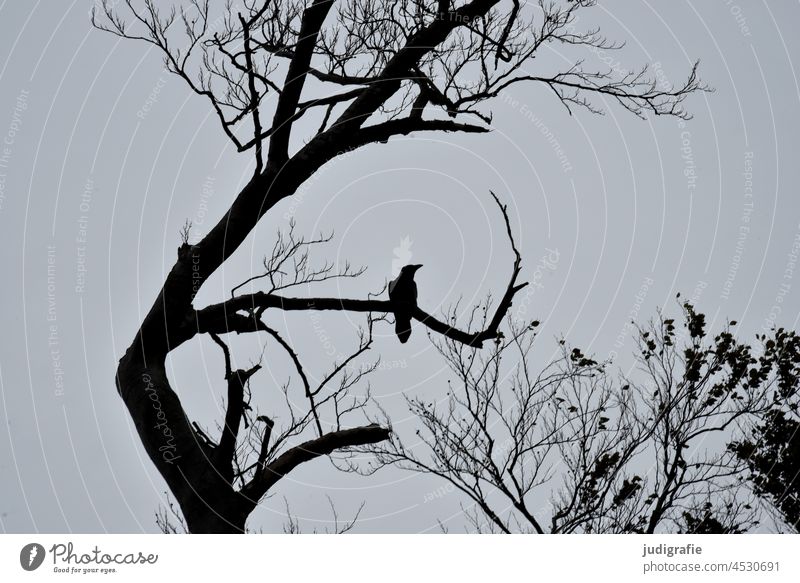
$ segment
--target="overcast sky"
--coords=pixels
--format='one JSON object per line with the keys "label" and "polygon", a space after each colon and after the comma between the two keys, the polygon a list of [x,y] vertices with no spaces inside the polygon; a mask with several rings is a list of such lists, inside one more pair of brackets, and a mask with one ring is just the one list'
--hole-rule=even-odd
{"label": "overcast sky", "polygon": [[[560,335],[603,358],[616,355],[623,368],[633,346],[625,322],[650,318],[659,307],[676,312],[675,293],[693,298],[715,328],[730,317],[739,321],[738,334],[748,338],[773,324],[796,328],[800,307],[800,281],[790,254],[800,231],[800,163],[800,94],[795,68],[800,51],[798,2],[752,1],[604,2],[583,16],[628,46],[613,54],[586,54],[587,66],[633,68],[650,63],[664,80],[679,82],[699,58],[702,78],[716,90],[687,100],[695,119],[685,123],[673,118],[640,120],[608,102],[604,117],[577,110],[572,117],[546,88],[520,84],[494,104],[493,132],[487,135],[409,137],[369,148],[330,165],[297,196],[280,204],[198,297],[199,304],[215,301],[258,266],[275,233],[293,215],[302,233],[336,230],[336,238],[319,257],[369,266],[362,279],[323,291],[361,297],[381,287],[399,261],[425,264],[417,277],[422,307],[435,312],[463,299],[465,306],[503,288],[512,262],[489,188],[509,203],[527,279],[536,282],[514,305],[515,314],[543,321],[537,355],[546,362]],[[181,80],[162,71],[160,56],[144,47],[91,29],[88,0],[0,1],[0,259],[3,277],[0,358],[0,529],[5,532],[155,532],[154,512],[165,500],[165,485],[146,456],[113,382],[115,369],[175,257],[181,226],[188,218],[200,235],[221,216],[248,175],[252,160],[231,150],[206,102],[188,92]],[[358,532],[419,532],[437,530],[437,518],[457,532],[464,527],[459,496],[435,480],[390,469],[368,478],[338,473],[327,460],[317,460],[293,472],[251,518],[250,527],[279,532],[284,521],[284,496],[306,530],[330,528],[327,493],[345,518],[365,501]],[[403,406],[403,393],[443,399],[448,371],[418,327],[407,345],[400,345],[388,327],[380,329],[374,350],[387,364],[372,377],[372,388],[400,432],[413,435],[414,423]],[[221,354],[207,339],[195,339],[170,356],[170,375],[190,417],[209,427],[219,418],[224,385]],[[324,375],[331,357],[352,347],[359,316],[332,313],[313,320],[308,314],[273,317],[309,364],[312,376]],[[291,371],[279,362],[260,374],[259,391],[273,390]],[[258,357],[258,345],[241,341],[237,353],[242,365]]]}

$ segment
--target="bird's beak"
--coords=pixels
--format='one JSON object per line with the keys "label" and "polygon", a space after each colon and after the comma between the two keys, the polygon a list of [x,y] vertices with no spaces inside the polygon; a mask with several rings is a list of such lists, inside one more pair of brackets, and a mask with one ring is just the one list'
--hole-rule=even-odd
{"label": "bird's beak", "polygon": [[415,271],[419,269],[424,266],[421,264],[417,264],[413,265]]}

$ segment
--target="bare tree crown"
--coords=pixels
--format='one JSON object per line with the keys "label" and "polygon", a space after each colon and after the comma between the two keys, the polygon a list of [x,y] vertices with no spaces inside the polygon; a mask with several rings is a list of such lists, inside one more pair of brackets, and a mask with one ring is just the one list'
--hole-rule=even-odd
{"label": "bare tree crown", "polygon": [[[706,89],[697,78],[696,63],[684,83],[674,87],[660,86],[645,69],[624,74],[587,67],[580,58],[564,69],[531,73],[532,60],[547,47],[612,50],[622,46],[583,26],[577,15],[594,4],[591,0],[527,3],[516,0],[306,0],[183,1],[166,4],[150,0],[101,0],[91,15],[94,26],[117,36],[146,43],[160,50],[166,69],[183,79],[190,90],[209,101],[226,136],[238,151],[253,155],[254,173],[221,219],[199,242],[190,245],[187,225],[176,261],[117,370],[117,385],[148,453],[177,498],[191,531],[243,531],[246,518],[267,491],[298,464],[339,451],[387,440],[390,429],[374,424],[349,429],[339,426],[343,416],[364,406],[364,400],[347,393],[369,370],[349,366],[371,346],[374,315],[398,311],[389,299],[287,297],[287,290],[337,277],[357,277],[362,271],[346,265],[340,272],[328,263],[312,268],[307,249],[326,240],[297,238],[291,229],[278,239],[261,272],[248,278],[224,301],[198,309],[194,304],[197,291],[245,240],[265,213],[294,192],[327,162],[344,153],[415,132],[487,133],[493,122],[488,102],[516,83],[529,82],[546,88],[570,111],[580,107],[599,114],[601,100],[612,100],[638,117],[649,114],[688,117],[681,104],[690,93]],[[341,310],[368,313],[367,326],[353,355],[336,364],[320,386],[313,386],[296,350],[264,318],[277,310]],[[169,352],[200,334],[208,334],[224,353],[227,396],[225,419],[216,442],[188,418],[177,395],[170,386],[164,363]],[[307,411],[290,410],[288,425],[279,429],[266,414],[251,418],[248,387],[261,364],[234,370],[225,334],[258,333],[271,338],[289,358],[302,385]],[[522,256],[516,247],[506,207],[493,195],[502,213],[513,256],[510,278],[502,297],[478,328],[459,329],[454,317],[444,322],[414,305],[410,316],[436,334],[474,351],[490,340],[503,341],[501,326],[520,284]],[[155,431],[149,393],[158,399],[161,414],[169,420],[169,447],[181,452],[165,460],[161,454],[164,436]],[[308,427],[316,437],[289,447]],[[245,293],[245,285],[265,288]],[[241,425],[250,430],[250,437],[242,437]],[[302,133],[294,131],[303,118]]]}
{"label": "bare tree crown", "polygon": [[[120,36],[150,43],[162,51],[166,69],[182,78],[193,91],[209,100],[226,134],[239,151],[255,150],[257,170],[261,170],[268,140],[270,157],[286,157],[293,125],[299,118],[316,113],[319,126],[314,138],[346,129],[363,131],[364,140],[372,131],[378,141],[409,131],[432,129],[480,131],[491,124],[491,113],[485,103],[516,83],[533,82],[549,89],[569,109],[577,107],[600,113],[599,98],[607,97],[639,117],[649,114],[689,117],[681,105],[688,94],[704,88],[697,76],[696,63],[684,83],[675,87],[660,87],[646,67],[620,75],[613,71],[590,67],[580,60],[563,70],[530,74],[526,71],[533,58],[550,46],[558,50],[564,46],[614,50],[623,46],[604,37],[597,28],[585,28],[577,15],[594,4],[594,0],[556,1],[539,0],[538,4],[496,0],[447,1],[318,0],[314,1],[260,0],[227,3],[219,14],[208,0],[191,0],[165,10],[157,8],[155,0],[125,0],[125,10],[118,10],[110,0],[104,0],[92,17],[97,27]],[[471,119],[474,123],[427,125],[424,116],[441,120]]]}

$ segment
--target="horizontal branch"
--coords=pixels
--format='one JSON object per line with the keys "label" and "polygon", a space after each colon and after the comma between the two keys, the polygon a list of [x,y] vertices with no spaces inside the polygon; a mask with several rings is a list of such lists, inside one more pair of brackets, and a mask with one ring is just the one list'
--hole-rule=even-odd
{"label": "horizontal branch", "polygon": [[[465,332],[439,320],[416,305],[406,305],[388,300],[370,299],[366,300],[343,298],[288,298],[272,293],[258,292],[234,297],[224,302],[212,305],[195,312],[195,332],[217,334],[234,332],[239,333],[262,331],[273,332],[260,320],[264,311],[273,307],[285,311],[322,310],[387,313],[395,312],[399,309],[410,310],[413,318],[432,330],[452,340],[472,347],[481,348],[484,342],[501,336],[499,328],[510,308],[515,295],[528,284],[516,282],[521,272],[522,259],[514,239],[506,205],[502,203],[495,193],[490,192],[502,215],[507,236],[514,256],[511,276],[501,299],[486,328],[477,332]],[[393,122],[387,122],[379,125],[388,125]],[[440,123],[452,123],[445,120]],[[369,129],[365,127],[360,133]]]}
{"label": "horizontal branch", "polygon": [[401,135],[407,135],[414,132],[423,131],[432,131],[478,133],[486,133],[491,130],[485,127],[467,123],[461,123],[448,120],[425,120],[414,117],[405,118],[392,120],[378,124],[364,127],[355,132],[351,141],[357,147],[376,142],[385,142],[391,137]]}
{"label": "horizontal branch", "polygon": [[[206,307],[196,312],[197,332],[219,334],[264,331],[264,327],[260,317],[264,310],[270,308],[288,311],[323,310],[358,312],[391,313],[398,307],[391,300],[369,300],[325,297],[315,298],[293,298],[259,292],[252,294],[238,296],[228,301]],[[499,324],[511,304],[511,298],[527,284],[523,283],[511,287],[504,300],[498,307],[498,313],[487,329],[476,332],[466,332],[445,323],[418,307],[412,307],[412,317],[430,329],[455,341],[474,347],[480,348],[484,341],[497,337]],[[251,312],[248,316],[237,312],[241,311]]]}

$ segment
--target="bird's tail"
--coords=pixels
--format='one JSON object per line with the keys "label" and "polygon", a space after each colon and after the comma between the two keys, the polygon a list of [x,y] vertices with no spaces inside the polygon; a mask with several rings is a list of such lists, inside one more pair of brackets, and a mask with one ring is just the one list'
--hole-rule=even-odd
{"label": "bird's tail", "polygon": [[396,315],[395,320],[396,318],[395,330],[398,337],[401,343],[406,343],[410,337],[411,333],[411,319]]}

